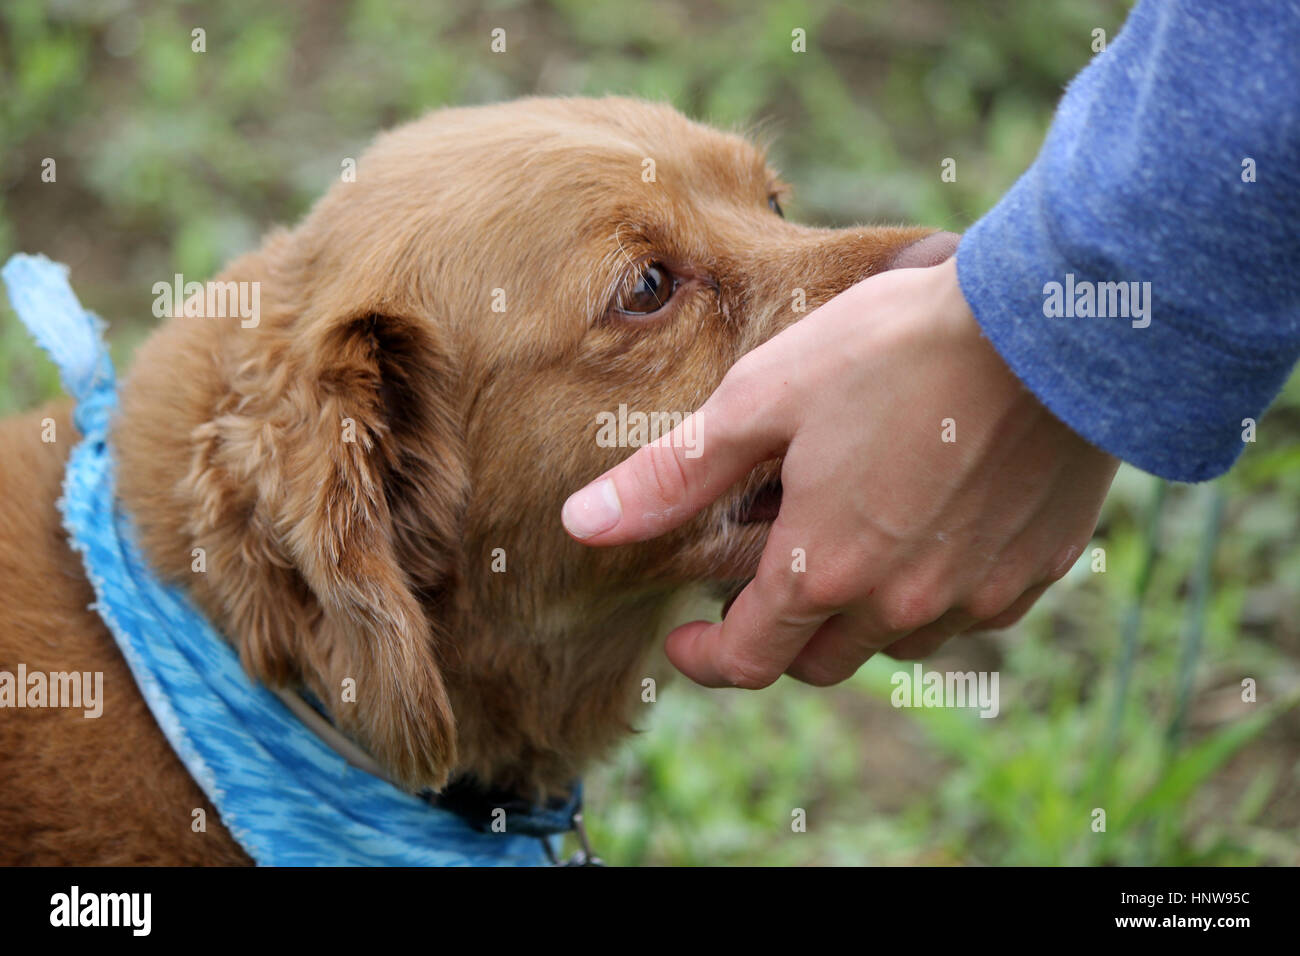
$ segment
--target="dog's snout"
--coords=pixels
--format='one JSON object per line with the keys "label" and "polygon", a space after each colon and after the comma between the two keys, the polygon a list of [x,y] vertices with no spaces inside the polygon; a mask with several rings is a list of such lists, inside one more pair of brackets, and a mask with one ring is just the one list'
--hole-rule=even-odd
{"label": "dog's snout", "polygon": [[937,265],[945,261],[955,253],[960,239],[960,234],[944,231],[939,231],[924,237],[904,247],[895,254],[885,269],[920,268]]}

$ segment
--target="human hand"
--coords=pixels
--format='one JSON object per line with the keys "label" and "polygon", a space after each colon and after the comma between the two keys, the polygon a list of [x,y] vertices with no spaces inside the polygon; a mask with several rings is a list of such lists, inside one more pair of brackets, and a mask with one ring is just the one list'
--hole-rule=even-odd
{"label": "human hand", "polygon": [[[982,335],[959,289],[954,257],[935,267],[884,272],[852,287],[743,357],[699,411],[696,434],[707,436],[697,458],[686,456],[675,432],[640,450],[565,503],[564,524],[583,544],[605,546],[653,538],[689,520],[764,460],[782,456],[783,498],[755,575],[718,624],[694,621],[671,632],[665,650],[677,669],[704,686],[763,687],[784,673],[819,686],[843,681],[880,649],[897,658],[924,657],[957,633],[1013,624],[1073,564],[1090,538],[1119,461],[1079,438],[1025,389]],[[792,571],[794,549],[804,549],[807,571]]]}

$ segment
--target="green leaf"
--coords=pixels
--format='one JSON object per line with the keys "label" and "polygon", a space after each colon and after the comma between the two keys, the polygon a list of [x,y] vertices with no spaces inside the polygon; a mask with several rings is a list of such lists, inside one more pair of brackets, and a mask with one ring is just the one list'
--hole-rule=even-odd
{"label": "green leaf", "polygon": [[1120,829],[1131,826],[1160,811],[1182,804],[1197,787],[1280,716],[1300,702],[1300,692],[1278,702],[1264,707],[1256,714],[1225,727],[1186,751],[1169,765],[1149,791],[1121,815]]}

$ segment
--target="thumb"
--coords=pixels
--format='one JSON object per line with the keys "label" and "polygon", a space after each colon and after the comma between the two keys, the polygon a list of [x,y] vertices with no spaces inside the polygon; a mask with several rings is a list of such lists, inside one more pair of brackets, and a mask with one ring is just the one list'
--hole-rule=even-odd
{"label": "thumb", "polygon": [[562,522],[570,535],[588,545],[613,545],[651,539],[683,524],[722,495],[762,461],[781,455],[789,438],[783,438],[761,411],[733,399],[726,379],[706,404],[671,432],[643,448],[568,499],[563,507]]}

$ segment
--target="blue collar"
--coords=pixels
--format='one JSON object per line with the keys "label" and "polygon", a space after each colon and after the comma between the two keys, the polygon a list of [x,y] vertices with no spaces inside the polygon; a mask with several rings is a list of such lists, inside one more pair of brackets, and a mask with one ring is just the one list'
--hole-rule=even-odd
{"label": "blue collar", "polygon": [[157,723],[238,844],[260,865],[394,865],[398,866],[539,865],[553,859],[553,834],[570,830],[576,815],[577,788],[571,803],[543,808],[502,802],[506,833],[493,833],[482,807],[494,796],[454,788],[436,797],[414,796],[349,763],[294,715],[274,692],[247,677],[235,652],[178,587],[159,581],[138,546],[134,526],[117,501],[110,421],[118,406],[114,371],[103,337],[104,322],[81,306],[68,284],[67,267],[40,256],[14,255],[1,272],[17,316],[57,364],[65,388],[77,402],[73,418],[83,438],[70,454],[59,505],[72,548],[79,552],[97,600],[94,607],[112,633]]}

